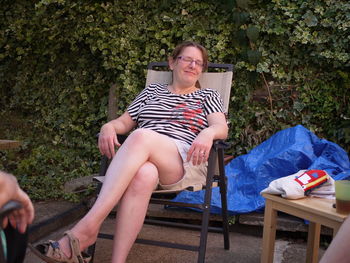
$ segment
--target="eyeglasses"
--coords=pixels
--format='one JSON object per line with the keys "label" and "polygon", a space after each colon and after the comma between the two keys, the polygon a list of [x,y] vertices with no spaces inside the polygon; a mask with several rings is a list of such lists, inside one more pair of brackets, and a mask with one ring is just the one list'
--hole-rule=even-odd
{"label": "eyeglasses", "polygon": [[181,61],[189,65],[193,63],[194,62],[196,66],[200,67],[201,69],[204,65],[204,64],[201,60],[197,60],[190,58],[192,57],[184,56],[178,56],[177,58]]}

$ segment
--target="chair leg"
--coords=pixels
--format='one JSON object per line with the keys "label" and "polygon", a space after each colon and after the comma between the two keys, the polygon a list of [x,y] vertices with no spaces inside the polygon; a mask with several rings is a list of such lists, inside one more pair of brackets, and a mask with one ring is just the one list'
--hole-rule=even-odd
{"label": "chair leg", "polygon": [[100,163],[99,177],[100,176],[105,176],[107,170],[109,165],[109,161],[107,157],[106,156],[102,156]]}
{"label": "chair leg", "polygon": [[220,182],[220,186],[219,184],[221,197],[222,213],[222,222],[223,226],[224,242],[224,247],[227,251],[228,250],[230,249],[229,230],[228,216],[227,197],[227,179],[225,174],[224,161],[224,153],[222,149],[220,149],[218,153],[219,161]]}
{"label": "chair leg", "polygon": [[200,241],[199,253],[198,258],[198,263],[204,262],[205,260],[205,255],[206,251],[209,221],[211,203],[212,191],[212,187],[213,179],[215,171],[215,164],[216,160],[215,155],[215,151],[216,150],[212,149],[209,156],[207,174],[206,187],[204,201],[203,205],[205,206],[203,208],[202,223]]}
{"label": "chair leg", "polygon": [[[198,258],[198,263],[203,263],[205,260],[206,248],[207,244],[208,230],[209,221],[210,211],[210,206],[204,209],[202,217],[202,224],[201,229],[200,242]],[[210,189],[205,191],[208,192],[212,190]]]}
{"label": "chair leg", "polygon": [[91,257],[90,263],[93,263],[94,261],[94,257],[96,245],[96,241],[93,245],[89,246],[87,252]]}
{"label": "chair leg", "polygon": [[[94,261],[94,257],[96,245],[97,240],[96,239],[95,243],[88,247],[87,252],[91,257],[90,263],[93,263]],[[97,197],[101,189],[102,185],[100,184],[99,183],[96,189],[95,188],[96,197]]]}
{"label": "chair leg", "polygon": [[222,190],[220,188],[221,193],[222,207],[222,217],[224,240],[224,247],[227,251],[228,250],[230,249],[229,230],[228,216],[227,203],[226,189]]}
{"label": "chair leg", "polygon": [[[106,156],[102,156],[100,164],[99,176],[105,176],[106,172],[108,168],[109,164],[108,158]],[[90,263],[93,263],[94,261],[94,257],[96,245],[97,240],[96,239],[95,243],[88,247],[87,251],[88,253],[91,257]],[[102,188],[102,184],[98,184],[97,188],[95,190],[96,197],[97,197]]]}

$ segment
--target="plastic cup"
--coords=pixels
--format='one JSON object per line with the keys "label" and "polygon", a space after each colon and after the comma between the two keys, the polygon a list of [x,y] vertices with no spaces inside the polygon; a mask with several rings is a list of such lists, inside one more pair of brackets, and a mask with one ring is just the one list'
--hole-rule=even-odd
{"label": "plastic cup", "polygon": [[349,214],[350,212],[350,181],[348,180],[338,180],[336,182],[335,180],[335,185],[336,205],[336,211],[339,213],[345,214]]}

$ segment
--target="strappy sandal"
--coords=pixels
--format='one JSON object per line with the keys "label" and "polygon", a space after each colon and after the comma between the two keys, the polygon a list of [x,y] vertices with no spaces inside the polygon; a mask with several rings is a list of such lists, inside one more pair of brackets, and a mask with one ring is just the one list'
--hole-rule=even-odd
{"label": "strappy sandal", "polygon": [[33,252],[36,255],[43,260],[48,263],[89,263],[91,259],[91,256],[84,252],[80,252],[79,240],[69,231],[67,231],[63,234],[68,236],[71,252],[71,257],[69,258],[63,253],[59,246],[59,242],[50,240],[47,242],[33,246],[32,244],[28,244],[28,246]]}

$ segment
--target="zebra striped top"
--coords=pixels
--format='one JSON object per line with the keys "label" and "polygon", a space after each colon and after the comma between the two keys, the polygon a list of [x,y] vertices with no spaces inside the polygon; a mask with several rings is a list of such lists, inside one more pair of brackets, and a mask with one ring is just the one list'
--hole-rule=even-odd
{"label": "zebra striped top", "polygon": [[170,92],[167,88],[167,84],[151,84],[142,91],[129,106],[127,110],[131,117],[137,124],[139,128],[146,128],[179,140],[187,143],[191,145],[193,141],[202,129],[208,127],[208,122],[206,116],[212,113],[219,112],[223,112],[223,104],[218,92],[211,89],[198,90],[189,94],[175,94]]}

